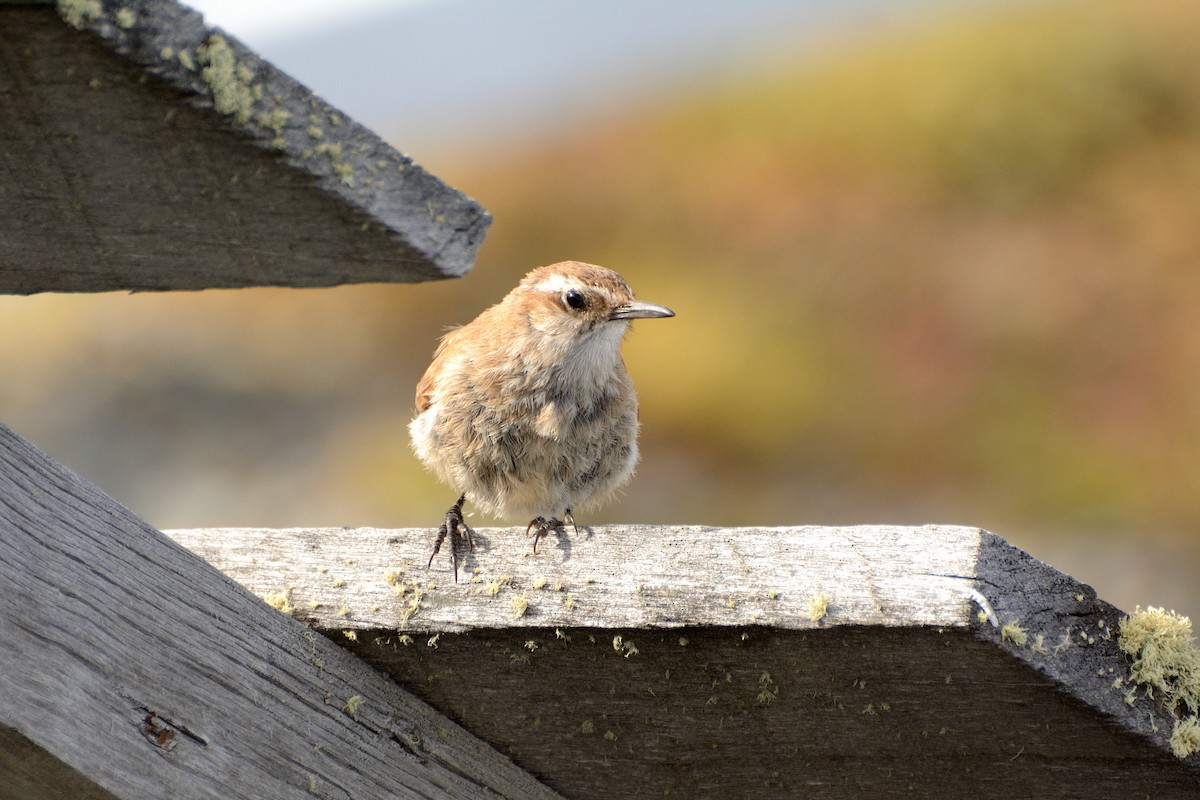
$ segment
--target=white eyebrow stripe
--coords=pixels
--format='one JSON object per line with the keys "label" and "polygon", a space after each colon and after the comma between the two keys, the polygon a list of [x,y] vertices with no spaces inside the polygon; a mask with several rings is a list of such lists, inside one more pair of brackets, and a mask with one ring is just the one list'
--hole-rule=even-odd
{"label": "white eyebrow stripe", "polygon": [[578,282],[568,277],[558,274],[552,274],[540,283],[532,287],[536,290],[551,293],[559,293],[572,288],[577,289],[581,288]]}

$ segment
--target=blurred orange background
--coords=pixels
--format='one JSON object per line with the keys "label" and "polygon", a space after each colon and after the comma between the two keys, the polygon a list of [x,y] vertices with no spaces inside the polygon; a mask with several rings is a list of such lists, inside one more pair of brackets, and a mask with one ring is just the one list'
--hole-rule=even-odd
{"label": "blurred orange background", "polygon": [[442,331],[497,301],[530,267],[573,258],[621,271],[641,298],[671,306],[676,320],[636,324],[624,350],[641,398],[643,464],[621,502],[581,521],[759,525],[945,522],[986,527],[1098,589],[1101,596],[1129,610],[1137,603],[1200,611],[1200,135],[1200,6],[1186,2],[986,5],[971,13],[926,15],[909,24],[848,30],[795,58],[774,50],[753,72],[729,80],[716,68],[690,89],[634,98],[616,111],[574,126],[439,150],[429,168],[493,212],[495,224],[469,277],[440,284],[167,294],[0,298],[0,419],[158,526],[432,526],[454,497],[421,469],[406,441],[414,388]]}

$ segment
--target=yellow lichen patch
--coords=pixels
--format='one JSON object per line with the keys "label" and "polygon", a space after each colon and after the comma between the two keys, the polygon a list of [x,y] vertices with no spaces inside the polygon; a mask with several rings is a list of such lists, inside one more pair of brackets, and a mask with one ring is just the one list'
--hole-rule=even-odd
{"label": "yellow lichen patch", "polygon": [[[1192,633],[1191,619],[1160,608],[1148,607],[1144,612],[1139,605],[1134,613],[1119,622],[1118,645],[1121,650],[1134,659],[1130,671],[1131,679],[1157,693],[1166,709],[1176,720],[1170,742],[1176,757],[1185,758],[1200,751],[1200,650]],[[1132,702],[1133,692],[1131,688],[1126,695],[1127,702]]]}
{"label": "yellow lichen patch", "polygon": [[1002,641],[1022,648],[1028,642],[1028,633],[1015,621],[1010,621],[1002,626],[1000,633]]}
{"label": "yellow lichen patch", "polygon": [[117,26],[124,29],[132,28],[136,21],[136,17],[133,11],[127,8],[122,7],[115,12],[114,19]]}
{"label": "yellow lichen patch", "polygon": [[352,186],[354,182],[352,177],[353,167],[346,159],[343,146],[339,143],[320,143],[315,149],[316,154],[325,156],[329,161],[335,176],[344,184]]}
{"label": "yellow lichen patch", "polygon": [[769,673],[765,671],[760,675],[759,682],[760,690],[757,696],[757,700],[760,705],[767,705],[774,701],[778,696],[779,690]]}
{"label": "yellow lichen patch", "polygon": [[418,579],[413,578],[406,581],[399,570],[391,570],[384,574],[384,582],[391,586],[394,594],[400,598],[409,595],[407,607],[402,611],[402,619],[405,623],[420,610],[421,602],[424,596],[424,592]]}
{"label": "yellow lichen patch", "polygon": [[397,570],[390,570],[384,574],[384,582],[393,587],[393,592],[402,597],[406,589],[403,579],[403,573]]}
{"label": "yellow lichen patch", "polygon": [[810,599],[809,604],[809,617],[811,621],[815,623],[820,621],[828,615],[829,599],[825,594],[819,593]]}
{"label": "yellow lichen patch", "polygon": [[257,124],[272,131],[277,135],[281,134],[290,118],[292,113],[284,109],[276,107],[258,114],[255,119]]}
{"label": "yellow lichen patch", "polygon": [[355,695],[348,698],[344,706],[343,710],[356,720],[358,720],[358,713],[364,702],[364,698],[360,695]]}
{"label": "yellow lichen patch", "polygon": [[356,642],[358,638],[356,630],[348,629],[342,631],[344,638],[351,642]]}
{"label": "yellow lichen patch", "polygon": [[622,655],[626,658],[636,655],[640,652],[636,646],[632,641],[625,640],[620,634],[614,637],[612,644],[614,651]]}
{"label": "yellow lichen patch", "polygon": [[503,587],[511,582],[511,577],[507,575],[501,575],[486,582],[479,590],[481,593],[494,598],[500,592]]}
{"label": "yellow lichen patch", "polygon": [[528,598],[526,594],[522,593],[521,595],[515,595],[511,600],[511,604],[515,619],[526,615],[529,605]]}
{"label": "yellow lichen patch", "polygon": [[63,20],[76,29],[83,29],[89,22],[103,15],[103,8],[99,0],[60,0],[57,4],[58,11]]}
{"label": "yellow lichen patch", "polygon": [[1176,721],[1170,741],[1172,751],[1180,760],[1200,751],[1200,717],[1194,715],[1184,720]]}
{"label": "yellow lichen patch", "polygon": [[231,117],[241,124],[250,118],[255,97],[252,72],[246,67],[238,64],[232,49],[224,38],[218,34],[213,34],[196,50],[199,60],[204,66],[201,72],[201,78],[209,87],[213,96],[214,108],[220,113]]}
{"label": "yellow lichen patch", "polygon": [[266,602],[277,610],[284,614],[290,615],[294,613],[296,609],[291,600],[292,596],[292,588],[288,587],[283,590],[278,592],[269,592],[262,597]]}

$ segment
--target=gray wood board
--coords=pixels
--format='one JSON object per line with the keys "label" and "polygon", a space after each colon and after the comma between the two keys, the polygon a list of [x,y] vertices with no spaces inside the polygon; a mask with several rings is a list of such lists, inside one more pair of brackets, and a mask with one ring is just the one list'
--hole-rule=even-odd
{"label": "gray wood board", "polygon": [[[460,276],[470,268],[491,219],[472,199],[449,187],[232,38],[206,27],[198,13],[170,1],[147,0],[135,3],[111,4],[81,32],[64,23],[53,6],[0,4],[0,205],[0,292],[23,294],[47,291],[170,290],[270,285],[319,286],[363,282],[401,282]],[[249,105],[231,113],[218,113],[200,50],[214,32],[226,40]],[[122,7],[132,16],[117,18]]]}
{"label": "gray wood board", "polygon": [[[905,790],[936,797],[947,784],[975,796],[1087,796],[1112,786],[1157,797],[1191,796],[1200,789],[1200,758],[1174,759],[1167,743],[1173,720],[1142,691],[1126,703],[1128,664],[1114,638],[1122,612],[1097,598],[1094,591],[983,530],[959,526],[734,528],[612,526],[550,537],[534,557],[523,529],[479,529],[456,586],[443,551],[428,570],[431,529],[214,529],[165,532],[255,592],[287,602],[292,613],[353,650],[570,797],[598,797],[623,781],[652,795],[776,797],[796,792],[831,797]],[[1017,622],[1028,636],[1023,645],[1002,639],[1000,626]],[[827,602],[827,616],[812,619],[817,597]],[[997,625],[982,617],[981,597]]]}
{"label": "gray wood board", "polygon": [[[21,735],[0,737],[10,752],[0,763],[13,764],[11,750],[27,740],[97,786],[120,798],[207,797],[246,798],[557,797],[504,757],[340,647],[275,610],[0,425],[0,695],[0,727]],[[63,795],[40,791],[57,783],[26,778],[30,799]],[[20,775],[0,774],[0,785],[15,785]]]}

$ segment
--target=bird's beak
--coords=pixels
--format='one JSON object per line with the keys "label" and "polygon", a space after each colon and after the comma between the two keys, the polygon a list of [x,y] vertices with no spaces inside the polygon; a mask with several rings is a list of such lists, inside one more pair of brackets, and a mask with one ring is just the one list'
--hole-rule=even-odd
{"label": "bird's beak", "polygon": [[675,316],[674,312],[670,309],[660,305],[635,300],[620,305],[614,308],[609,317],[610,321],[646,318],[666,318]]}

